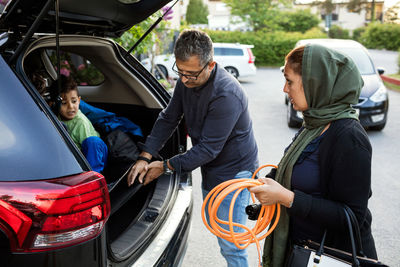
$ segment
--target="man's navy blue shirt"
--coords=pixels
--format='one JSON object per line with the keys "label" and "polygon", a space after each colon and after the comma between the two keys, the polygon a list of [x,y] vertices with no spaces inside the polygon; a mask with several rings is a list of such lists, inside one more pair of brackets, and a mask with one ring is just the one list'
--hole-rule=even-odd
{"label": "man's navy blue shirt", "polygon": [[238,81],[230,74],[216,64],[207,83],[199,88],[186,88],[179,78],[170,102],[166,108],[160,113],[156,122],[142,149],[155,157],[176,128],[183,115],[185,120],[189,135],[192,141],[192,148],[184,153],[175,156],[170,159],[170,163],[175,169],[179,168],[183,171],[191,171],[201,166],[203,189],[210,190],[220,183],[233,178],[238,172],[247,170],[252,172],[258,167],[258,151],[252,127],[252,123],[248,109],[248,99]]}

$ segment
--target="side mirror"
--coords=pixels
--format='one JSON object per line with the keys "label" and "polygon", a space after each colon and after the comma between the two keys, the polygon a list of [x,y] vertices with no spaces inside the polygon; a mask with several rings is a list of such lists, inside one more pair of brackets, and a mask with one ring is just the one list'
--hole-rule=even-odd
{"label": "side mirror", "polygon": [[378,67],[377,70],[379,75],[380,75],[384,74],[385,70],[384,68],[380,67]]}

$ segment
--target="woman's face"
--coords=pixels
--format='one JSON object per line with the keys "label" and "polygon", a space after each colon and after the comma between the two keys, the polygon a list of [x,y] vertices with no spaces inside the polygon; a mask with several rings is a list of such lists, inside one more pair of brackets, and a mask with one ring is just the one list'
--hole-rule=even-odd
{"label": "woman's face", "polygon": [[289,100],[293,105],[293,108],[298,111],[304,111],[308,109],[309,107],[307,102],[306,99],[302,82],[302,77],[301,75],[294,72],[290,65],[291,64],[286,63],[284,69],[284,74],[286,81],[283,91],[288,94]]}

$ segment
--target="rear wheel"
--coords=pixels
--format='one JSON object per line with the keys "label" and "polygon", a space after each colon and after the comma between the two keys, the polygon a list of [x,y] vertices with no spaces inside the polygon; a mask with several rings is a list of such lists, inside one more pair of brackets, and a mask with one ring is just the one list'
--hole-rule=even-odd
{"label": "rear wheel", "polygon": [[237,79],[239,76],[239,74],[236,68],[232,67],[225,67],[226,71],[230,73],[232,75]]}

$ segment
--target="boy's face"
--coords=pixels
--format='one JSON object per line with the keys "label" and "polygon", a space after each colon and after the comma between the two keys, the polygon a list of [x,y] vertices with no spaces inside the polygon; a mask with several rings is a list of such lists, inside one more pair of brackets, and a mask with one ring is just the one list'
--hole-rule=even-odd
{"label": "boy's face", "polygon": [[81,98],[78,94],[76,90],[72,90],[62,95],[61,94],[62,100],[60,111],[60,114],[63,120],[69,120],[73,119],[76,115],[79,109],[80,99]]}

